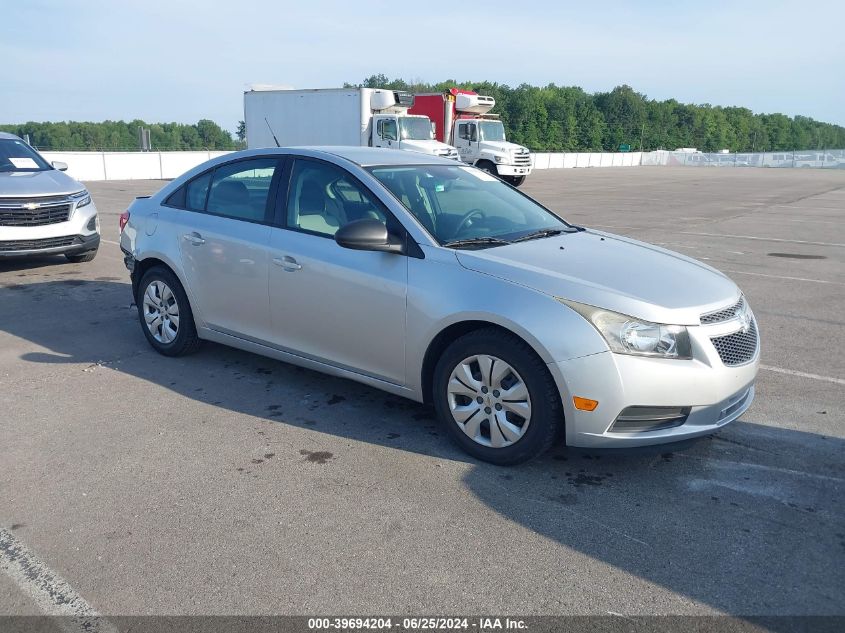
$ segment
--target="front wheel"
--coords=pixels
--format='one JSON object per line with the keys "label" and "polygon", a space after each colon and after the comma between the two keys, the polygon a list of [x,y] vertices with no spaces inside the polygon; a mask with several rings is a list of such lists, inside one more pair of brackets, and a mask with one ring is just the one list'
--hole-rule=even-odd
{"label": "front wheel", "polygon": [[435,368],[433,401],[439,418],[454,441],[469,454],[479,459],[499,465],[513,465],[539,456],[551,446],[563,422],[560,399],[554,382],[545,365],[530,346],[516,336],[495,328],[474,331],[456,340],[446,350]]}
{"label": "front wheel", "polygon": [[515,187],[521,186],[525,180],[526,176],[524,174],[519,176],[511,176],[504,178],[508,183]]}
{"label": "front wheel", "polygon": [[498,171],[494,163],[486,160],[482,160],[477,163],[476,167],[494,176],[498,177]]}
{"label": "front wheel", "polygon": [[201,342],[198,336],[187,296],[180,282],[173,272],[163,267],[154,267],[145,273],[138,286],[138,293],[136,303],[142,328],[147,340],[156,351],[167,356],[178,356],[192,353],[197,350]]}

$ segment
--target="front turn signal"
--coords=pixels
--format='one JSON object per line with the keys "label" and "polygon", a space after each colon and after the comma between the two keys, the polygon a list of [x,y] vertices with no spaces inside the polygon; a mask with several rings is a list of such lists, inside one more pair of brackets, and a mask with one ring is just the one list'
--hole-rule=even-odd
{"label": "front turn signal", "polygon": [[599,402],[591,399],[574,396],[573,398],[573,402],[576,409],[586,411],[593,411],[598,407]]}

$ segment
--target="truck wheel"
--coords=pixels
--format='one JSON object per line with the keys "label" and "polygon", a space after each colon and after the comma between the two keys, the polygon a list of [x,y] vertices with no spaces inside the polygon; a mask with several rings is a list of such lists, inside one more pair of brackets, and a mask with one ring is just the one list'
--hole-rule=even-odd
{"label": "truck wheel", "polygon": [[498,171],[494,163],[484,160],[480,161],[476,164],[476,167],[486,172],[498,177]]}
{"label": "truck wheel", "polygon": [[524,175],[520,176],[511,176],[506,178],[507,182],[513,186],[518,187],[522,185],[525,179]]}
{"label": "truck wheel", "polygon": [[433,402],[439,418],[454,441],[465,451],[476,458],[499,465],[512,465],[537,457],[551,446],[564,422],[560,399],[554,382],[546,366],[529,345],[517,337],[497,328],[484,328],[470,333],[456,340],[446,349],[435,368],[433,384]]}

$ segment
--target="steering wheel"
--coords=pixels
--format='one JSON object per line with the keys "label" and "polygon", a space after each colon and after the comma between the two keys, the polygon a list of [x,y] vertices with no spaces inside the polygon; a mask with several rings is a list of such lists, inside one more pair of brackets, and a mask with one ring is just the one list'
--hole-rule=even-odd
{"label": "steering wheel", "polygon": [[479,208],[474,208],[469,211],[462,217],[453,233],[453,237],[458,236],[474,216],[479,216],[486,219],[487,215],[485,211]]}

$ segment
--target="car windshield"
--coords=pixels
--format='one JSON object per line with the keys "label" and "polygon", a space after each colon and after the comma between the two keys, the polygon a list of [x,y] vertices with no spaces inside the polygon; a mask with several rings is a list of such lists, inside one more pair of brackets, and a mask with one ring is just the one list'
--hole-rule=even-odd
{"label": "car windshield", "polygon": [[430,120],[426,117],[399,117],[400,134],[401,140],[431,140],[433,137]]}
{"label": "car windshield", "polygon": [[24,171],[28,172],[49,170],[51,167],[43,158],[23,141],[16,139],[0,139],[0,172],[5,172]]}
{"label": "car windshield", "polygon": [[560,232],[577,230],[542,206],[490,174],[469,166],[421,165],[417,166],[379,166],[368,169],[408,209],[441,245],[475,240],[473,247],[492,247],[543,231]]}
{"label": "car windshield", "polygon": [[481,138],[482,141],[498,141],[502,142],[506,141],[504,127],[501,121],[480,121]]}

